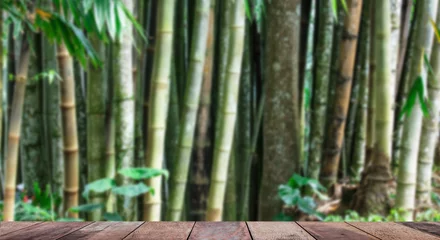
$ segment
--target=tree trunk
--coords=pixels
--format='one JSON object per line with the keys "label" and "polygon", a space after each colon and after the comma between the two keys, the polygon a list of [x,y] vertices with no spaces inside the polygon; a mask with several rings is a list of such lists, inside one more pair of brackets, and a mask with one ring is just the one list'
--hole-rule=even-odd
{"label": "tree trunk", "polygon": [[348,107],[350,100],[353,70],[354,68],[356,53],[357,37],[359,29],[362,6],[362,0],[352,0],[347,1],[348,7],[348,13],[344,23],[344,31],[342,40],[339,46],[340,55],[339,56],[339,77],[336,81],[335,88],[335,96],[333,108],[331,112],[331,121],[328,127],[328,135],[326,139],[324,156],[320,178],[324,185],[329,186],[336,183],[341,149],[344,140],[345,120],[347,116]]}
{"label": "tree trunk", "polygon": [[[146,151],[146,166],[150,168],[162,169],[165,140],[164,138],[166,130],[169,96],[171,58],[173,42],[173,27],[175,4],[175,0],[164,0],[158,2],[157,21],[157,31],[153,70],[151,82],[148,117],[148,126],[147,135],[148,137]],[[162,177],[158,176],[147,180],[147,185],[156,190],[154,195],[147,193],[144,198],[144,209],[143,219],[147,221],[159,221],[161,216],[161,193]]]}
{"label": "tree trunk", "polygon": [[[105,118],[106,106],[105,102],[106,98],[105,94],[107,90],[106,85],[105,66],[96,67],[89,63],[88,71],[87,90],[87,142],[88,182],[92,182],[105,177],[105,166],[106,162],[105,155]],[[101,43],[99,41],[96,36],[90,36],[90,40],[100,59],[105,59],[105,46]],[[105,195],[101,193],[90,193],[90,203],[101,204],[105,203]],[[102,219],[102,213],[100,209],[89,213],[87,219],[90,221],[98,221]]]}
{"label": "tree trunk", "polygon": [[244,46],[245,24],[245,3],[242,1],[235,1],[231,10],[230,38],[228,62],[226,70],[225,84],[224,89],[222,114],[219,120],[220,125],[218,141],[215,144],[213,164],[211,175],[211,183],[208,200],[207,209],[207,221],[221,221],[222,217],[222,213],[227,177],[227,171],[230,157],[234,134],[231,130],[235,128],[237,106],[242,60]]}
{"label": "tree trunk", "polygon": [[[418,205],[431,205],[431,183],[435,151],[439,134],[438,120],[440,116],[440,81],[439,83],[440,75],[440,43],[434,38],[434,44],[431,55],[430,62],[434,72],[434,75],[430,74],[428,76],[428,98],[430,102],[430,112],[429,116],[423,119],[420,146],[418,154],[417,185],[416,196]],[[440,23],[440,12],[438,9],[437,16],[437,27]]]}
{"label": "tree trunk", "polygon": [[[413,213],[415,206],[416,183],[417,175],[417,161],[421,132],[422,120],[423,116],[418,98],[411,112],[406,116],[403,127],[402,146],[399,162],[399,171],[397,181],[398,182],[396,196],[396,207],[405,210],[401,217],[410,222],[413,218]],[[430,23],[430,19],[434,19],[436,15],[438,0],[430,0],[426,1],[417,1],[417,12],[415,16],[417,18],[416,37],[416,41],[414,45],[413,56],[414,61],[411,67],[410,75],[411,87],[418,76],[422,76],[425,80],[427,76],[427,71],[420,71],[419,66],[424,63],[420,63],[423,59],[423,54],[430,55],[434,32]]]}
{"label": "tree trunk", "polygon": [[318,179],[319,175],[322,154],[323,142],[324,137],[327,112],[327,103],[330,79],[331,76],[330,71],[332,52],[333,38],[333,28],[334,17],[332,12],[331,1],[318,1],[317,13],[318,17],[317,38],[315,58],[314,86],[313,90],[311,111],[310,140],[310,151],[309,155],[307,176],[314,179]]}
{"label": "tree trunk", "polygon": [[15,85],[11,108],[10,121],[8,137],[7,157],[5,163],[5,192],[3,214],[3,221],[13,221],[14,219],[15,196],[16,190],[17,168],[18,162],[19,144],[23,109],[27,78],[28,78],[28,71],[30,55],[30,48],[27,39],[30,30],[25,30],[22,43],[17,74],[15,78]]}
{"label": "tree trunk", "polygon": [[[299,33],[300,15],[299,11],[301,1],[281,0],[267,2],[267,36],[266,55],[267,66],[265,70],[267,84],[266,89],[265,113],[264,117],[263,134],[264,143],[263,172],[260,189],[258,219],[265,221],[272,220],[281,210],[281,202],[277,195],[277,186],[287,181],[292,174],[299,171],[299,135],[299,122],[300,118],[298,81],[299,63]],[[286,40],[280,41],[273,37],[282,34]]]}
{"label": "tree trunk", "polygon": [[375,88],[374,95],[376,103],[380,103],[380,107],[375,108],[375,130],[373,156],[363,175],[360,187],[355,198],[355,207],[361,214],[374,213],[385,215],[389,213],[390,204],[389,193],[390,188],[389,183],[392,179],[390,171],[390,166],[392,150],[393,115],[393,110],[394,96],[389,93],[394,91],[395,79],[392,73],[393,67],[391,59],[391,52],[387,51],[391,48],[391,41],[390,37],[391,31],[390,10],[390,1],[375,1],[374,24],[375,24],[374,37],[375,38],[374,55],[377,66],[375,70]]}

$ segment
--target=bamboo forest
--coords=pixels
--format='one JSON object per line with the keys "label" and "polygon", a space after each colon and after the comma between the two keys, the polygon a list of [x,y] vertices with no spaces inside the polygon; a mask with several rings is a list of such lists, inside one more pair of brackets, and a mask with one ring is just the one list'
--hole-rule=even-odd
{"label": "bamboo forest", "polygon": [[0,221],[363,221],[440,221],[440,0],[0,0]]}

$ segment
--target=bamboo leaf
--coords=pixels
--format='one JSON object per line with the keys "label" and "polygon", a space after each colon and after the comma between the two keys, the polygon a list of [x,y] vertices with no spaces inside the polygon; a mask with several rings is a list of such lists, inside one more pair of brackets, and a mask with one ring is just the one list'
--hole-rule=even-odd
{"label": "bamboo leaf", "polygon": [[103,219],[107,221],[123,221],[122,217],[117,213],[111,213],[107,212],[103,214]]}
{"label": "bamboo leaf", "polygon": [[111,189],[116,185],[114,180],[111,178],[103,178],[105,179],[100,179],[90,183],[86,185],[82,195],[84,198],[88,199],[88,198],[90,191],[92,191],[97,193],[101,193],[107,191]]}
{"label": "bamboo leaf", "polygon": [[332,0],[332,10],[335,20],[338,21],[338,5],[337,0]]}
{"label": "bamboo leaf", "polygon": [[434,71],[428,57],[426,53],[422,56],[424,56],[424,61],[425,65],[428,69],[429,74],[432,74],[432,76],[436,75],[434,73]]}
{"label": "bamboo leaf", "polygon": [[348,13],[348,9],[347,5],[346,0],[340,0],[342,6],[345,12]]}
{"label": "bamboo leaf", "polygon": [[437,41],[440,42],[440,31],[435,22],[433,19],[430,19],[430,23],[434,31]]}

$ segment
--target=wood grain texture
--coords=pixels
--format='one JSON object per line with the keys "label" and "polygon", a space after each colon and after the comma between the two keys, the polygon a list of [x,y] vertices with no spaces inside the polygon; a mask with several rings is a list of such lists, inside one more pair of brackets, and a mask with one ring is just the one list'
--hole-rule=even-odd
{"label": "wood grain texture", "polygon": [[433,236],[403,225],[395,223],[378,223],[356,222],[349,222],[349,224],[359,229],[377,237],[381,239],[394,240],[429,240],[440,239]]}
{"label": "wood grain texture", "polygon": [[190,235],[189,240],[197,240],[201,239],[218,240],[224,239],[233,240],[242,240],[251,239],[249,231],[245,222],[197,222],[195,225],[193,230]]}
{"label": "wood grain texture", "polygon": [[24,229],[33,225],[40,224],[42,224],[39,222],[0,222],[0,236],[3,235],[16,231],[20,230],[24,230]]}
{"label": "wood grain texture", "polygon": [[403,223],[398,223],[405,226],[410,227],[414,229],[434,235],[440,237],[440,223],[436,223],[420,222],[416,223],[412,222],[401,222]]}
{"label": "wood grain texture", "polygon": [[354,239],[358,240],[371,239],[378,239],[354,227],[342,222],[332,223],[328,222],[324,223],[320,222],[297,222],[301,226],[316,239],[320,240],[321,239],[329,240],[332,239]]}
{"label": "wood grain texture", "polygon": [[137,228],[143,224],[143,222],[96,222],[69,234],[60,239],[66,240],[70,239],[74,240],[76,239],[99,240],[122,239],[131,233]]}
{"label": "wood grain texture", "polygon": [[131,239],[154,240],[168,240],[166,239],[174,240],[187,239],[194,225],[194,222],[146,222],[130,234],[124,239]]}
{"label": "wood grain texture", "polygon": [[314,238],[303,229],[295,222],[247,222],[248,227],[252,237],[252,239],[257,240],[301,240],[309,240],[307,239],[313,240]]}
{"label": "wood grain texture", "polygon": [[39,224],[35,224],[25,228],[25,229],[8,233],[0,236],[0,240],[6,239],[11,240],[9,239],[26,240],[48,240],[57,239],[88,225],[92,222],[46,222]]}

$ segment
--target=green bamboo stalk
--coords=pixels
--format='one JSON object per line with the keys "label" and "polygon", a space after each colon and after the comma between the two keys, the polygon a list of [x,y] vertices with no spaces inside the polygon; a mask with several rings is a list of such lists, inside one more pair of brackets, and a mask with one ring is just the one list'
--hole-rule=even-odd
{"label": "green bamboo stalk", "polygon": [[190,210],[189,215],[191,220],[201,221],[205,219],[206,203],[209,186],[209,167],[212,160],[212,150],[211,129],[212,125],[211,116],[211,103],[212,93],[213,73],[214,51],[215,19],[216,1],[211,1],[209,19],[208,36],[206,50],[206,57],[203,72],[203,81],[200,98],[200,104],[197,116],[196,139],[190,178],[189,195],[190,193]]}
{"label": "green bamboo stalk", "polygon": [[244,221],[249,219],[249,194],[251,190],[250,177],[251,173],[252,153],[251,145],[252,145],[252,87],[252,73],[251,68],[252,60],[250,30],[250,25],[248,20],[246,27],[245,45],[244,50],[241,77],[241,83],[239,95],[238,110],[239,113],[237,121],[236,146],[236,157],[234,157],[240,161],[236,161],[239,167],[236,172],[241,173],[236,177],[239,184],[239,189],[238,219]]}
{"label": "green bamboo stalk", "polygon": [[327,102],[329,90],[329,85],[331,74],[331,64],[333,40],[334,18],[331,6],[331,1],[318,1],[317,13],[318,17],[317,36],[315,64],[313,97],[312,98],[310,132],[310,150],[308,160],[308,167],[307,176],[314,179],[318,179],[319,175],[321,159],[323,147],[323,141],[324,137],[327,112]]}
{"label": "green bamboo stalk", "polygon": [[[169,98],[170,72],[173,41],[173,27],[175,4],[175,0],[163,0],[158,3],[157,20],[157,40],[155,48],[153,71],[151,82],[148,118],[148,129],[147,134],[148,138],[146,152],[146,167],[162,169],[164,150],[164,136],[166,131],[166,127]],[[155,190],[155,195],[147,194],[144,198],[144,209],[143,220],[156,221],[160,220],[161,212],[161,183],[162,179],[160,176],[147,180],[147,185],[151,187]]]}
{"label": "green bamboo stalk", "polygon": [[[423,114],[420,108],[420,102],[417,100],[410,114],[406,116],[404,121],[401,154],[399,161],[399,171],[397,180],[396,207],[403,210],[402,216],[404,220],[411,221],[413,218],[413,211],[415,207],[416,182],[417,176],[417,159],[420,145],[421,130]],[[417,38],[414,45],[413,56],[414,61],[411,67],[410,76],[410,80],[413,84],[417,77],[421,75],[425,80],[427,76],[426,71],[420,72],[419,66],[423,60],[423,54],[430,56],[434,33],[429,21],[436,16],[438,0],[430,0],[428,1],[418,1],[416,9],[418,10],[415,16],[417,20],[416,34]]]}
{"label": "green bamboo stalk", "polygon": [[25,30],[22,43],[17,74],[15,78],[15,85],[11,108],[10,121],[8,137],[7,157],[5,163],[5,192],[3,214],[3,221],[13,221],[14,217],[15,197],[17,173],[18,157],[20,137],[22,117],[26,85],[28,74],[28,70],[30,55],[30,48],[27,40],[28,30]]}
{"label": "green bamboo stalk", "polygon": [[[434,161],[434,156],[439,134],[438,120],[440,115],[440,84],[438,80],[440,79],[440,43],[434,38],[434,43],[430,61],[434,74],[428,74],[428,98],[430,102],[430,112],[429,116],[423,119],[420,146],[418,154],[416,199],[418,205],[425,205],[429,206],[431,203],[431,189],[432,169]],[[436,21],[437,27],[440,23],[440,8],[437,12],[437,17]]]}
{"label": "green bamboo stalk", "polygon": [[[5,65],[7,65],[7,59],[5,62],[5,56],[6,56],[5,52],[7,52],[4,47],[4,33],[3,26],[4,22],[3,17],[3,9],[0,9],[0,152],[4,153],[3,148],[4,150],[3,143],[3,116],[4,118],[3,109],[3,93],[4,89],[3,82],[4,78],[3,80],[4,73],[7,73],[7,70],[5,69]],[[4,185],[3,171],[4,169],[4,159],[3,154],[0,154],[0,199],[3,199]]]}
{"label": "green bamboo stalk", "polygon": [[[106,98],[106,80],[104,72],[105,67],[100,66],[96,67],[89,63],[88,69],[87,92],[87,143],[88,182],[92,182],[105,177],[105,137],[105,116],[106,106],[105,102]],[[105,46],[99,41],[97,37],[92,35],[89,38],[93,47],[97,51],[99,59],[105,59]],[[105,194],[90,193],[90,203],[103,204],[105,201]],[[87,219],[90,221],[98,221],[102,219],[102,213],[100,209],[89,213]]]}
{"label": "green bamboo stalk", "polygon": [[21,168],[23,173],[22,178],[26,189],[29,193],[33,193],[33,184],[36,183],[44,189],[50,182],[50,169],[46,168],[50,165],[49,160],[46,155],[45,157],[43,143],[44,127],[42,119],[42,106],[41,102],[42,96],[42,81],[45,79],[35,79],[34,77],[41,73],[43,69],[41,62],[42,46],[41,44],[42,36],[38,34],[34,34],[32,40],[34,43],[34,51],[32,52],[30,62],[29,76],[31,80],[27,82],[26,89],[26,96],[24,100],[22,130],[21,134],[22,138],[20,145],[20,158]]}
{"label": "green bamboo stalk", "polygon": [[[106,99],[105,126],[105,163],[104,176],[107,178],[115,178],[116,171],[115,148],[115,131],[114,102],[114,78],[112,74],[109,74],[107,80],[108,80],[107,85],[108,87],[106,95]],[[106,199],[105,206],[105,210],[108,212],[116,212],[115,199],[114,194],[108,194]],[[106,57],[106,65],[110,66],[112,62],[111,56],[113,56],[113,49],[111,45],[107,48]]]}
{"label": "green bamboo stalk", "polygon": [[207,221],[218,221],[222,219],[222,213],[227,177],[227,172],[231,151],[234,133],[230,130],[235,127],[240,75],[244,45],[245,25],[245,10],[244,1],[235,1],[231,12],[230,37],[229,52],[223,99],[223,110],[220,120],[220,134],[218,140],[215,144],[213,164],[211,175],[211,183],[208,200],[207,211]]}
{"label": "green bamboo stalk", "polygon": [[[42,82],[43,111],[45,140],[44,141],[44,147],[48,153],[48,157],[50,161],[51,181],[50,179],[52,193],[58,196],[63,196],[64,168],[62,132],[61,122],[60,99],[60,81],[55,78],[52,82],[45,78]],[[43,37],[43,47],[42,55],[43,69],[45,72],[50,71],[56,71],[56,48],[54,44],[50,43],[48,39]]]}
{"label": "green bamboo stalk", "polygon": [[[188,4],[188,0],[180,0],[176,2],[176,7],[175,26],[176,32],[174,36],[174,59],[176,71],[177,83],[178,103],[183,104],[184,102],[184,97],[186,81],[187,81],[189,41],[188,30],[188,17],[189,11]],[[179,107],[183,110],[183,105]]]}
{"label": "green bamboo stalk", "polygon": [[314,55],[314,50],[315,28],[316,1],[312,0],[310,3],[309,15],[307,33],[307,40],[305,58],[304,73],[302,77],[303,85],[301,90],[301,121],[300,130],[301,134],[300,139],[300,163],[304,170],[305,174],[307,174],[308,168],[309,143],[310,139],[310,110],[313,87],[313,83]]}
{"label": "green bamboo stalk", "polygon": [[237,187],[236,176],[236,153],[235,155],[236,150],[236,146],[233,146],[232,149],[230,157],[230,161],[228,169],[227,177],[226,190],[224,204],[224,208],[223,217],[224,221],[237,221],[237,205],[238,207],[237,200],[237,192],[236,185]]}
{"label": "green bamboo stalk", "polygon": [[[113,61],[114,93],[114,101],[115,133],[115,143],[116,165],[116,169],[135,167],[134,155],[135,107],[135,96],[132,69],[133,69],[132,44],[133,36],[131,24],[127,24],[122,28],[121,37],[115,44]],[[136,199],[125,196],[118,196],[117,201],[117,210],[126,221],[133,221],[137,219]],[[134,2],[131,0],[122,0],[128,11],[132,13],[134,10]],[[117,181],[119,185],[130,184],[131,180],[120,175],[117,175]]]}
{"label": "green bamboo stalk", "polygon": [[196,125],[200,94],[203,81],[203,69],[205,62],[205,56],[209,26],[210,4],[210,0],[198,0],[196,3],[196,15],[194,21],[194,25],[192,40],[192,46],[189,60],[190,60],[187,80],[181,126],[180,128],[178,156],[171,174],[171,184],[170,203],[167,215],[167,220],[174,221],[179,221],[181,217],[188,175],[192,148],[193,148],[194,134]]}

